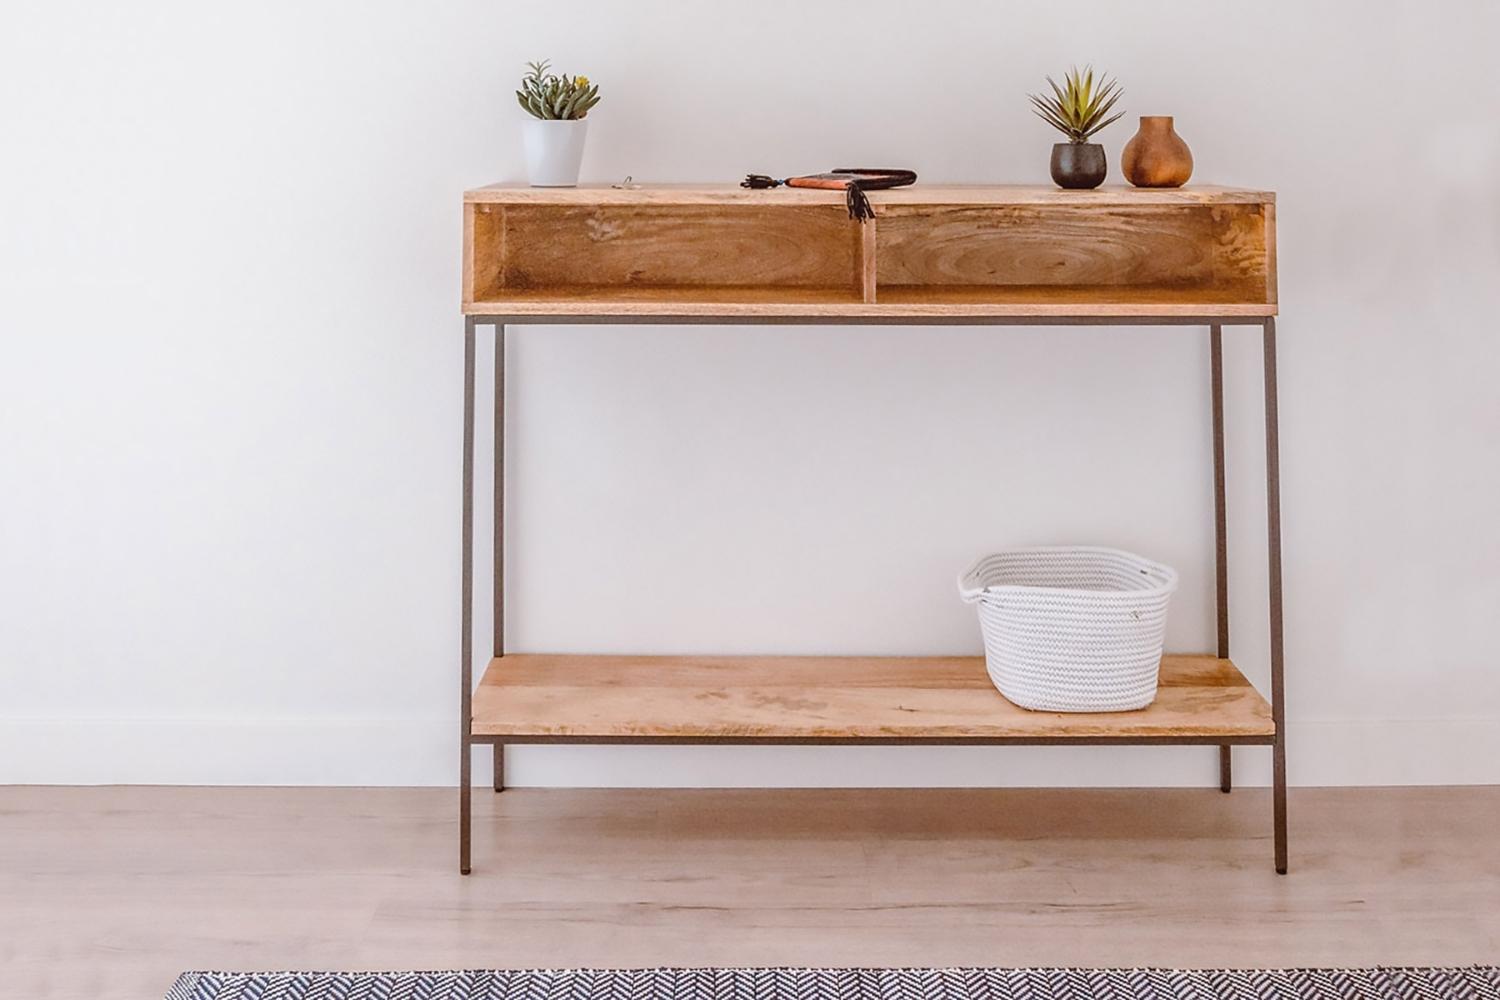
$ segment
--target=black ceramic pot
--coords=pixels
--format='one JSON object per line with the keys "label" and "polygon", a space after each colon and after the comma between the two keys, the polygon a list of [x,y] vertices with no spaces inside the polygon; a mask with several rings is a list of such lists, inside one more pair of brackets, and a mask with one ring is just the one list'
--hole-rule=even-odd
{"label": "black ceramic pot", "polygon": [[1061,187],[1067,189],[1090,189],[1099,186],[1107,175],[1107,163],[1102,145],[1090,143],[1058,143],[1053,146],[1050,163],[1051,177]]}

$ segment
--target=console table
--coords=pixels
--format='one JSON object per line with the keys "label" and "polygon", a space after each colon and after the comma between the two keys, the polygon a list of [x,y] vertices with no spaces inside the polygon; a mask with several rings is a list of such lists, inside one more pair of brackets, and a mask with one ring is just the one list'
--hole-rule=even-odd
{"label": "console table", "polygon": [[[1204,185],[1175,190],[917,186],[872,194],[876,218],[863,224],[848,218],[842,193],[800,189],[750,191],[727,185],[552,189],[494,185],[465,193],[463,252],[464,369],[459,830],[459,870],[470,872],[471,750],[476,743],[493,745],[496,792],[502,789],[505,744],[606,743],[703,744],[1194,744],[1219,747],[1220,789],[1231,790],[1231,745],[1269,745],[1273,755],[1274,869],[1287,870],[1287,836],[1275,317],[1277,313],[1274,194]],[[1013,707],[989,683],[981,657],[629,656],[506,653],[504,640],[505,328],[514,323],[665,323],[734,324],[1166,325],[1208,327],[1216,561],[1217,645],[1213,653],[1164,656],[1158,699],[1145,710],[1106,714],[1038,713]],[[1259,327],[1263,342],[1269,572],[1270,704],[1230,661],[1221,331],[1228,326]],[[495,328],[493,654],[476,690],[473,680],[473,555],[476,328]]]}

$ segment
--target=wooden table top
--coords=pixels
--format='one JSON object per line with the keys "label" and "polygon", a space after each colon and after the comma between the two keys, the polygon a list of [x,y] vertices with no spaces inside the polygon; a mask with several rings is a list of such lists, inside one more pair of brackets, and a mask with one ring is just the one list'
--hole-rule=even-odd
{"label": "wooden table top", "polygon": [[[1142,205],[1272,204],[1276,194],[1263,190],[1213,185],[1191,185],[1173,189],[1150,189],[1111,184],[1084,191],[1062,189],[1049,185],[969,185],[927,184],[920,181],[913,186],[870,192],[877,207],[905,205],[1077,205],[1081,206]],[[465,204],[554,204],[563,205],[702,204],[721,205],[733,202],[756,204],[843,204],[843,192],[802,188],[746,189],[733,182],[710,184],[654,184],[623,187],[607,184],[586,184],[571,188],[534,188],[522,183],[502,182],[465,191]]]}

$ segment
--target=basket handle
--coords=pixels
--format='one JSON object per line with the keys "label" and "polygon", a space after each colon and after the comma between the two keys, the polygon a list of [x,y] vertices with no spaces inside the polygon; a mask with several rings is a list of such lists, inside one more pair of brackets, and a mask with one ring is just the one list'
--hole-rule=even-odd
{"label": "basket handle", "polygon": [[978,560],[964,571],[958,578],[957,585],[960,598],[964,603],[971,604],[979,603],[986,595],[992,595],[1002,591],[1012,589],[1009,585],[986,585],[976,582],[979,577],[979,570],[991,556],[987,556]]}
{"label": "basket handle", "polygon": [[959,578],[958,585],[959,596],[965,603],[972,604],[978,603],[987,595],[994,595],[1014,588],[1005,585],[995,586],[973,585],[968,584],[969,573]]}

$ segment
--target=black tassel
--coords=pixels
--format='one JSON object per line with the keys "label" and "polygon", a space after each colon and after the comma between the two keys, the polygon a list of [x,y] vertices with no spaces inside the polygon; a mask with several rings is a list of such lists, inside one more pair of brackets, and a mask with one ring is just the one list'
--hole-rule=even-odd
{"label": "black tassel", "polygon": [[775,179],[767,175],[759,174],[748,174],[741,183],[741,187],[752,189],[765,189],[777,187],[785,183],[784,181]]}
{"label": "black tassel", "polygon": [[848,209],[849,217],[862,223],[874,217],[873,207],[857,182],[851,182],[846,187],[846,202]]}

